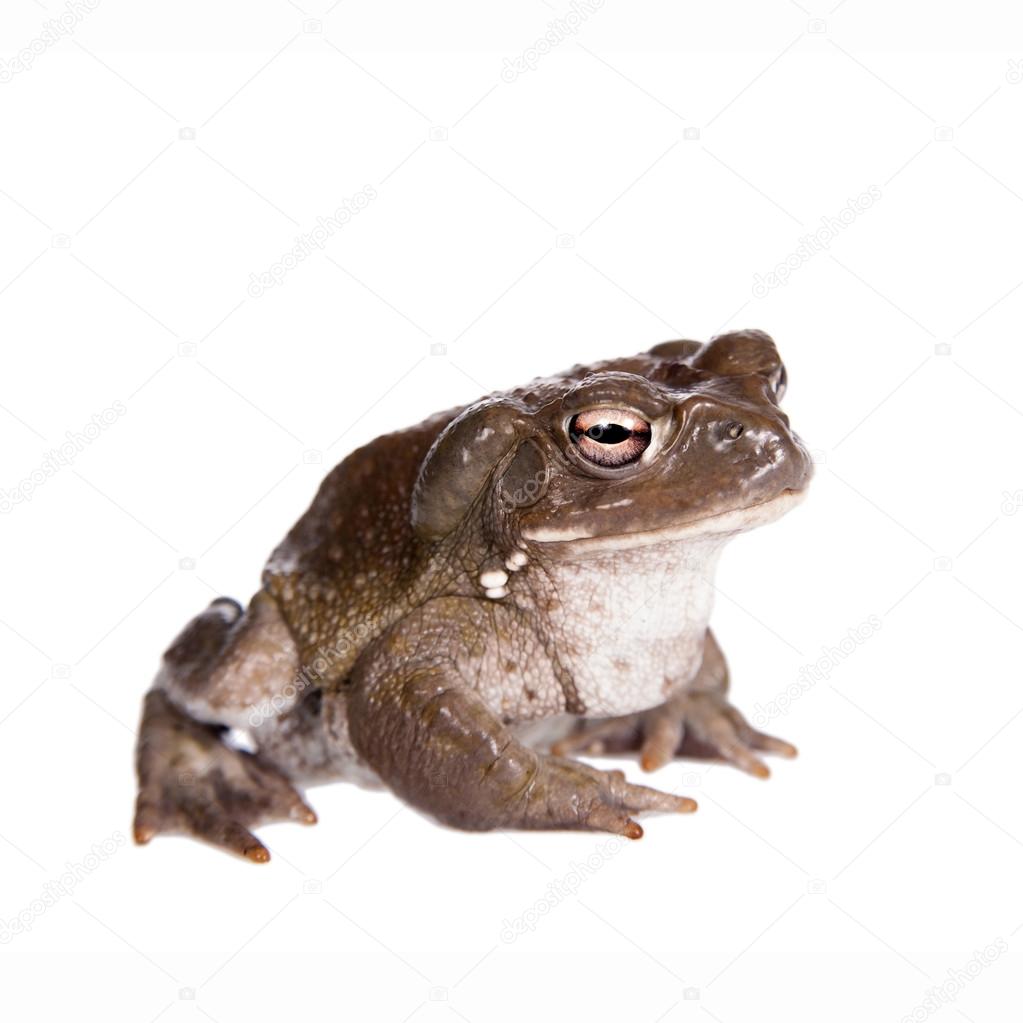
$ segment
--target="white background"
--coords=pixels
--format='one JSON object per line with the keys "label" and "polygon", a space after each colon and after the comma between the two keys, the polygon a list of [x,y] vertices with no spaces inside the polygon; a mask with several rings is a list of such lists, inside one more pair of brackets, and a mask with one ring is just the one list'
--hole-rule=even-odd
{"label": "white background", "polygon": [[[571,9],[561,3],[278,1],[162,4],[105,0],[22,71],[10,64],[64,8],[55,0],[4,0],[0,35],[0,332],[0,439],[4,493],[33,477],[49,451],[119,401],[125,413],[0,518],[0,773],[0,950],[5,1016],[144,1021],[326,1019],[505,1021],[559,1015],[640,1021],[926,1019],[926,992],[964,970],[935,1014],[944,1020],[1003,1021],[1018,1002],[1023,956],[1020,633],[1021,423],[1023,12],[1008,3],[758,2],[690,5],[610,0],[518,77],[501,73]],[[251,595],[265,556],[306,506],[327,467],[376,434],[567,365],[742,326],[770,330],[790,368],[788,411],[820,463],[810,500],[786,520],[736,542],[724,556],[714,622],[732,665],[737,705],[766,707],[823,656],[824,672],[769,727],[802,749],[766,783],[707,764],[673,764],[653,780],[700,799],[696,816],[648,819],[643,841],[619,846],[590,834],[460,834],[437,826],[391,798],[338,784],[311,792],[321,824],[263,829],[275,860],[260,868],[180,838],[131,847],[132,753],[139,702],[167,642],[215,594]],[[257,299],[249,285],[324,217],[368,185],[378,196],[327,243]],[[766,295],[752,288],[828,218],[874,186],[881,197]],[[40,914],[46,887],[105,840],[116,850]],[[881,626],[846,654],[826,655],[873,614]],[[1001,942],[991,963],[971,967],[977,951]],[[533,927],[509,943],[505,926],[519,919]]]}

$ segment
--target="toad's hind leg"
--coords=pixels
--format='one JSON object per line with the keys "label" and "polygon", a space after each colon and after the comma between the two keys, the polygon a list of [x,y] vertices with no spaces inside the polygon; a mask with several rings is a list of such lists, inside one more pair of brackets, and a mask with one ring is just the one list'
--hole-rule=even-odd
{"label": "toad's hind leg", "polygon": [[161,671],[145,699],[136,753],[139,786],[134,825],[135,840],[143,844],[159,833],[186,833],[261,863],[269,859],[269,852],[248,829],[276,819],[314,823],[316,818],[286,776],[269,758],[235,749],[223,742],[228,727],[243,725],[252,707],[271,699],[293,678],[298,658],[290,636],[270,598],[258,593],[245,614],[234,601],[218,600],[190,622],[164,655]]}

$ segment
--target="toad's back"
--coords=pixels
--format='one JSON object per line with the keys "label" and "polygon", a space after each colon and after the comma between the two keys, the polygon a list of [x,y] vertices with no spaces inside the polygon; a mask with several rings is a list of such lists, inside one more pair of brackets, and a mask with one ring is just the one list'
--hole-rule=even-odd
{"label": "toad's back", "polygon": [[411,429],[382,436],[350,454],[326,476],[309,508],[272,553],[263,572],[263,584],[277,604],[296,641],[305,665],[327,656],[336,675],[346,672],[364,644],[407,610],[408,583],[415,566],[417,546],[409,520],[409,500],[418,470],[431,444],[458,409],[436,415]]}

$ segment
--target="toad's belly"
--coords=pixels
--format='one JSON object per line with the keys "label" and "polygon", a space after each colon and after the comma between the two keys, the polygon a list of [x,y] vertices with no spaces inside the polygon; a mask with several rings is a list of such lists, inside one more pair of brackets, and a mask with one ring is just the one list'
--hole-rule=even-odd
{"label": "toad's belly", "polygon": [[676,688],[695,677],[703,660],[704,633],[699,636],[690,635],[645,643],[630,650],[608,652],[596,650],[590,652],[575,673],[576,687],[588,717],[615,717],[620,714],[630,714],[662,704]]}
{"label": "toad's belly", "polygon": [[695,677],[702,662],[707,619],[705,617],[690,628],[668,634],[638,630],[624,641],[595,642],[578,651],[572,662],[572,673],[586,716],[605,717],[637,712],[662,703],[671,692]]}

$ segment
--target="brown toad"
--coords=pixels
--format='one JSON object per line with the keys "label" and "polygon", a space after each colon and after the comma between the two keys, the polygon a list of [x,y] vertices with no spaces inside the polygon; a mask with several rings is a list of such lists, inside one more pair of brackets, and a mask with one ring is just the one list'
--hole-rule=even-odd
{"label": "brown toad", "polygon": [[[139,784],[134,836],[140,843],[165,830],[188,833],[262,862],[269,854],[248,828],[273,819],[316,820],[295,787],[337,778],[383,783],[409,803],[461,828],[587,828],[640,837],[633,813],[694,810],[694,801],[634,784],[566,756],[573,751],[637,752],[648,771],[681,754],[724,758],[756,776],[768,774],[758,752],[795,755],[791,745],[755,731],[727,701],[728,668],[709,628],[716,560],[729,538],[783,514],[801,499],[811,474],[810,458],[778,406],[786,374],[771,338],[749,329],[698,342],[671,341],[639,355],[571,369],[379,438],[351,454],[327,476],[311,506],[272,555],[248,609],[221,598],[190,622],[169,649],[144,707],[137,756]],[[569,716],[551,753],[527,745],[521,725]],[[237,748],[240,733],[254,752]]]}

